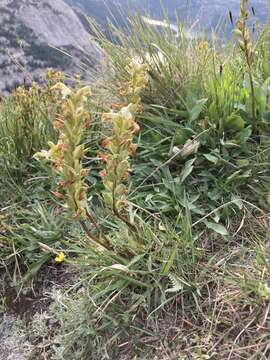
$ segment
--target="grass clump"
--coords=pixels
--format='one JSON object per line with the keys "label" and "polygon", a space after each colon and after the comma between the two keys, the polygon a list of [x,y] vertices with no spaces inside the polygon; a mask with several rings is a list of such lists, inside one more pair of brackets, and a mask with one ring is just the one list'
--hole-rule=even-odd
{"label": "grass clump", "polygon": [[[36,312],[34,320],[24,329],[32,358],[79,359],[152,359],[267,359],[269,355],[269,185],[269,73],[268,29],[252,39],[248,31],[247,1],[243,1],[235,32],[238,40],[223,45],[202,35],[190,40],[179,23],[177,35],[168,26],[161,31],[146,23],[140,17],[130,20],[129,33],[117,31],[118,41],[112,44],[95,27],[97,38],[103,47],[110,71],[90,89],[79,84],[67,87],[61,78],[55,79],[45,88],[18,91],[31,94],[36,91],[28,112],[29,124],[38,123],[40,127],[28,126],[28,135],[15,137],[13,130],[5,127],[0,141],[9,136],[19,148],[25,136],[27,151],[16,155],[21,182],[15,181],[22,191],[5,194],[1,212],[0,249],[4,271],[3,294],[11,287],[24,285],[17,298],[22,298],[30,283],[37,294],[37,273],[46,275],[50,297],[45,309]],[[2,150],[7,166],[0,180],[5,185],[12,177],[12,150],[6,153]],[[0,106],[0,117],[7,113],[11,117],[6,103],[15,101],[21,114],[24,108],[16,94]],[[35,117],[38,105],[42,106],[45,124]],[[53,268],[60,277],[50,278],[46,270]],[[48,160],[50,167],[32,157]],[[68,280],[63,283],[62,268]],[[3,295],[3,308],[9,303]],[[17,123],[21,134],[23,124]],[[76,268],[75,277],[69,277]]]}
{"label": "grass clump", "polygon": [[1,105],[0,134],[1,141],[0,145],[2,174],[1,179],[2,186],[9,190],[16,188],[18,191],[25,180],[30,173],[34,174],[33,165],[30,160],[34,153],[43,147],[47,143],[48,138],[55,139],[55,132],[53,126],[54,119],[58,111],[59,100],[52,93],[50,89],[52,84],[64,76],[60,73],[52,71],[48,71],[47,76],[47,86],[42,87],[34,83],[28,90],[22,86],[17,88],[10,97],[3,100]]}

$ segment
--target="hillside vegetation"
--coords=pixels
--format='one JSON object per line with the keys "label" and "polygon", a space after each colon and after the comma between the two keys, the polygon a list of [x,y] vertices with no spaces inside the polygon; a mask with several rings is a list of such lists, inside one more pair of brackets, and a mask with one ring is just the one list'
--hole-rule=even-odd
{"label": "hillside vegetation", "polygon": [[0,236],[1,301],[0,352],[5,358],[15,353],[26,359],[105,359],[198,359],[245,359],[268,360],[270,355],[270,249],[269,245],[270,169],[270,30],[249,27],[248,0],[242,0],[238,19],[233,19],[233,40],[223,43],[200,36],[193,39],[187,38],[183,26],[179,22],[177,34],[168,27],[161,30],[147,24],[138,16],[131,18],[129,32],[123,32],[111,25],[110,30],[119,41],[112,44],[93,21],[91,31],[104,51],[104,65],[89,88],[78,76],[67,86],[64,74],[48,69],[44,87],[33,83],[29,89],[20,86],[8,97],[2,98],[0,106],[0,183],[1,187]]}

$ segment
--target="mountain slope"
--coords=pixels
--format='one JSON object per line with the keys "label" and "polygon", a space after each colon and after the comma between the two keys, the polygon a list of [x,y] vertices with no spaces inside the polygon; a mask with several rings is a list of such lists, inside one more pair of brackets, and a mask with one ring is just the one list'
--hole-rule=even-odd
{"label": "mountain slope", "polygon": [[[235,17],[238,15],[239,9],[239,0],[162,0],[161,2],[158,0],[104,0],[78,0],[66,0],[67,3],[81,9],[87,14],[97,19],[98,23],[103,23],[106,21],[106,17],[112,14],[119,20],[120,16],[119,17],[120,12],[126,16],[129,12],[133,13],[137,10],[154,18],[163,18],[163,8],[172,20],[175,20],[175,13],[181,19],[189,18],[192,21],[199,20],[202,25],[209,29],[216,26],[219,22],[221,18],[228,18],[228,13],[230,9]],[[255,8],[257,14],[256,15],[260,21],[265,21],[267,17],[267,11],[270,7],[269,0],[254,0],[249,3]]]}
{"label": "mountain slope", "polygon": [[[100,55],[100,49],[90,37],[76,14],[71,7],[62,0],[1,0],[0,9],[0,90],[9,90],[14,87],[16,83],[22,83],[25,77],[31,79],[38,78],[47,66],[72,71],[77,62],[75,59],[80,59],[86,52],[89,57],[93,57],[97,59]],[[73,56],[73,59],[60,53],[48,45],[63,49]]]}
{"label": "mountain slope", "polygon": [[19,18],[23,24],[29,28],[43,41],[58,47],[59,46],[73,46],[76,48],[90,49],[89,36],[83,27],[77,16],[74,12],[71,7],[61,0],[45,0],[47,1],[31,3],[28,1],[21,5],[17,13],[17,18]]}
{"label": "mountain slope", "polygon": [[[87,26],[84,15],[85,13],[93,18],[107,31],[107,18],[115,18],[117,23],[122,27],[128,14],[133,13],[137,10],[154,18],[164,19],[159,0],[0,0],[0,91],[13,89],[16,83],[22,83],[24,78],[38,79],[46,67],[52,67],[74,73],[78,62],[86,55],[88,59],[93,59],[97,63],[100,58],[101,50],[87,32]],[[189,6],[186,0],[162,0],[163,6],[173,23],[176,11],[180,19],[190,18],[193,22],[197,20],[209,30],[216,26],[222,16],[228,19],[228,11],[232,9],[235,19],[238,13],[239,0],[188,0]],[[267,10],[270,6],[268,0],[251,0],[251,5],[255,7],[259,20],[265,20],[267,16]],[[73,56],[73,58],[63,55],[48,45],[61,48]]]}

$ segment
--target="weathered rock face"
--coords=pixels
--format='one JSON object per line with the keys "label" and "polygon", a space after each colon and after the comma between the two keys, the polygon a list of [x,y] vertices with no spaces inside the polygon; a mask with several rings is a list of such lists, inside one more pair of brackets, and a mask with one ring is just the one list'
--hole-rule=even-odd
{"label": "weathered rock face", "polygon": [[[24,78],[31,80],[38,79],[43,72],[45,68],[51,67],[74,73],[79,71],[77,67],[79,60],[86,56],[92,62],[98,62],[101,55],[101,51],[99,47],[86,31],[79,18],[72,8],[63,0],[0,0],[0,91],[8,91],[15,87],[17,83],[22,83]],[[61,48],[72,56],[64,55],[51,47]]]}
{"label": "weathered rock face", "polygon": [[57,47],[66,46],[72,46],[79,49],[96,50],[89,40],[89,35],[84,28],[79,19],[71,7],[62,0],[30,1],[28,0],[23,3],[17,13],[17,17],[43,41],[49,44],[51,44]]}

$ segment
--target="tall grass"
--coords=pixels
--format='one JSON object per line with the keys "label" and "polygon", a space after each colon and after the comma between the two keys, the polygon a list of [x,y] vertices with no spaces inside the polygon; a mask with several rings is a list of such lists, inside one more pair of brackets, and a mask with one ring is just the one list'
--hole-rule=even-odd
{"label": "tall grass", "polygon": [[110,72],[107,76],[113,75],[109,82],[111,88],[115,83],[117,89],[117,82],[122,81],[126,78],[127,74],[125,70],[128,58],[133,57],[138,60],[149,66],[151,79],[151,91],[145,93],[144,102],[152,104],[170,106],[175,104],[181,100],[180,94],[185,86],[190,86],[194,83],[201,84],[203,78],[207,77],[210,70],[212,68],[214,49],[207,44],[203,35],[197,38],[187,38],[185,29],[179,21],[177,24],[177,37],[171,27],[166,27],[161,30],[145,22],[142,17],[138,16],[129,20],[129,27],[127,32],[111,27],[112,37],[115,35],[117,39],[117,44],[111,43],[94,24],[90,22],[97,39],[105,50],[110,60],[110,66],[114,71]]}
{"label": "tall grass", "polygon": [[[23,87],[19,87],[10,97],[3,100],[1,104],[0,121],[0,140],[1,166],[2,172],[1,181],[5,181],[4,186],[8,187],[21,186],[28,173],[34,170],[32,164],[32,159],[33,154],[44,146],[50,138],[54,139],[56,135],[53,127],[53,123],[58,110],[58,99],[49,91],[49,83],[54,79],[48,79],[48,85],[43,88],[35,84],[28,90]],[[49,73],[49,77],[56,76],[58,79],[59,74]]]}

